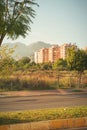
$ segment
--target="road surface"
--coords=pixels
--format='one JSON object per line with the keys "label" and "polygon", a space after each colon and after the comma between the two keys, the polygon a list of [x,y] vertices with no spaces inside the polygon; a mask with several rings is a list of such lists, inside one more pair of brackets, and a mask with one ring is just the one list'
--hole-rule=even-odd
{"label": "road surface", "polygon": [[52,108],[64,107],[77,106],[87,105],[87,94],[74,94],[76,95],[70,94],[71,95],[67,94],[69,95],[52,95],[34,96],[18,97],[0,97],[0,112],[13,111],[26,110],[37,109]]}

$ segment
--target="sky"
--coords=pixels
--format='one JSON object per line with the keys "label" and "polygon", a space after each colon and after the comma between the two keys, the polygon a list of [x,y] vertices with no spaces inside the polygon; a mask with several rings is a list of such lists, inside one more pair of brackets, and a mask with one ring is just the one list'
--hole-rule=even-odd
{"label": "sky", "polygon": [[33,19],[33,24],[31,24],[31,32],[29,32],[25,39],[21,37],[20,37],[16,40],[13,41],[10,39],[5,38],[4,41],[4,43],[8,42],[12,42],[12,43],[16,42],[20,42],[25,44],[28,45],[35,42],[40,41],[42,41],[48,43],[61,45],[65,43],[76,43],[77,45],[78,46],[82,48],[86,46],[87,46],[87,0],[36,0],[36,1],[39,5],[39,7],[35,7],[36,13],[35,19]]}

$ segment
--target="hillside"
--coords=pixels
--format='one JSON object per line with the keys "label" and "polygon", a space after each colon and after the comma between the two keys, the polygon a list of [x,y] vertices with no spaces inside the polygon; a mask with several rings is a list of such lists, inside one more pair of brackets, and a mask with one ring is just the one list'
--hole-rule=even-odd
{"label": "hillside", "polygon": [[33,43],[29,45],[26,45],[22,43],[7,43],[2,45],[7,45],[11,48],[15,46],[16,46],[15,51],[13,56],[18,59],[25,56],[29,56],[28,57],[33,55],[35,51],[37,51],[42,48],[47,48],[53,45],[51,45],[51,44],[40,41]]}
{"label": "hillside", "polygon": [[37,51],[42,48],[47,48],[51,46],[52,45],[47,43],[40,41],[33,43],[26,47],[28,47],[28,54],[31,55],[36,51]]}

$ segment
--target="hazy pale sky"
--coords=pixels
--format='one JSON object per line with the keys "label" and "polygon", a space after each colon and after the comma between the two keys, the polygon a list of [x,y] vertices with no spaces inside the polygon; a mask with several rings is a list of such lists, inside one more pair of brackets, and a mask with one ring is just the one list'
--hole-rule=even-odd
{"label": "hazy pale sky", "polygon": [[36,0],[36,1],[39,5],[40,6],[35,8],[37,16],[36,14],[35,20],[34,18],[33,20],[34,24],[31,24],[31,32],[27,35],[25,39],[21,37],[20,37],[16,40],[12,41],[11,39],[7,39],[5,38],[4,42],[20,42],[24,43],[28,45],[34,42],[38,41],[42,41],[53,44],[58,44],[60,45],[64,43],[76,43],[79,47],[83,47],[87,46],[87,0]]}

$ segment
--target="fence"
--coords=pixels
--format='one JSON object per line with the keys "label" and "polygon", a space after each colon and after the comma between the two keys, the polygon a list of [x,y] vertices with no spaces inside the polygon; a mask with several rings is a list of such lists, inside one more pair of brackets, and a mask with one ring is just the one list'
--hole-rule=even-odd
{"label": "fence", "polygon": [[[62,75],[59,75],[56,77],[57,83],[58,88],[70,88],[75,87],[73,88],[77,87],[75,88],[81,87],[82,88],[87,87],[87,76],[81,76],[83,77],[75,76],[68,76],[64,75],[66,76]],[[81,79],[80,80],[80,78],[81,78]]]}
{"label": "fence", "polygon": [[7,77],[0,77],[0,90],[27,90],[25,89],[30,90],[45,89],[49,89],[66,88],[73,88],[71,87],[75,88],[82,87],[82,88],[87,87],[87,75],[84,74],[80,77],[78,74],[74,73],[75,74],[64,72],[64,71],[60,73],[61,72],[57,73],[57,71],[53,72],[54,71],[50,72],[42,71],[40,72],[34,72],[25,74],[21,73],[17,74]]}

